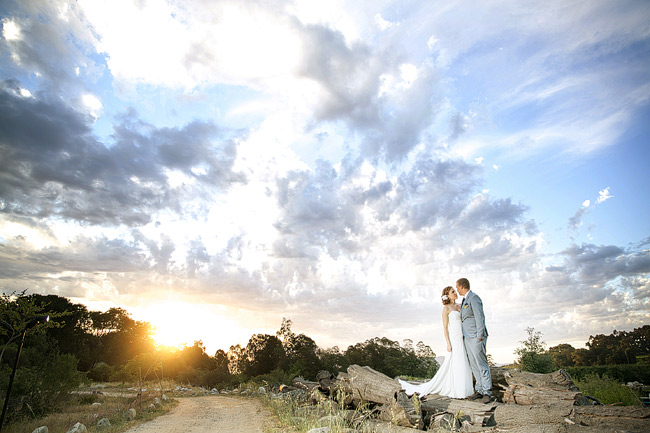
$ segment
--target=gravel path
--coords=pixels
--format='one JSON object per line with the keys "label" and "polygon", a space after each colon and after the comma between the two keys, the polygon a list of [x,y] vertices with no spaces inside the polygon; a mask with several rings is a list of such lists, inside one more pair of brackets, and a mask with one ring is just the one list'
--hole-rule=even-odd
{"label": "gravel path", "polygon": [[263,427],[270,425],[271,415],[258,400],[252,398],[248,399],[222,396],[203,396],[201,397],[192,397],[178,398],[179,404],[168,413],[151,421],[128,430],[126,433],[194,433],[214,432],[227,433],[264,433]]}

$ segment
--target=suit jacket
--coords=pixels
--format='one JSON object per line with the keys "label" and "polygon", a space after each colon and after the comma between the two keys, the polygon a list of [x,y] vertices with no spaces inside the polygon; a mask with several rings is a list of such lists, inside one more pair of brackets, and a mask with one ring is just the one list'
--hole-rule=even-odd
{"label": "suit jacket", "polygon": [[487,338],[488,334],[485,323],[485,317],[483,309],[482,301],[479,296],[470,290],[466,295],[461,307],[461,312],[462,330],[464,338],[479,338],[483,339]]}

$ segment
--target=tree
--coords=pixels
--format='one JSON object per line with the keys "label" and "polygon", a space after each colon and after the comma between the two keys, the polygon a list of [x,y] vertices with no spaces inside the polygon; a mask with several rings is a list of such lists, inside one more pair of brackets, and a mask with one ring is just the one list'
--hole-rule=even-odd
{"label": "tree", "polygon": [[276,336],[265,334],[255,334],[250,339],[246,347],[245,352],[247,363],[245,367],[244,373],[252,377],[268,373],[283,366],[286,356],[282,343]]}
{"label": "tree", "polygon": [[235,345],[232,345],[227,353],[228,362],[228,366],[230,374],[234,375],[238,375],[243,374],[247,366],[247,361],[245,351],[245,349],[239,344]]}
{"label": "tree", "polygon": [[282,366],[283,370],[289,372],[295,376],[302,376],[306,378],[314,378],[319,370],[323,369],[323,365],[318,355],[319,349],[315,342],[309,337],[303,334],[296,335],[291,329],[292,321],[283,317],[281,326],[276,335],[281,341],[284,351],[286,355],[285,359],[286,363]]}
{"label": "tree", "polygon": [[417,352],[413,349],[411,340],[406,340],[405,347],[401,347],[399,343],[386,338],[374,338],[358,344],[349,346],[344,355],[344,367],[355,364],[368,366],[391,377],[402,375],[425,377],[437,370],[438,366],[435,360],[435,355],[429,347],[419,342],[417,348]]}
{"label": "tree", "polygon": [[319,349],[317,353],[322,365],[324,370],[330,371],[336,375],[340,371],[344,369],[347,365],[346,360],[343,354],[340,350],[338,346],[334,346],[334,347],[326,349]]}
{"label": "tree", "polygon": [[[15,380],[8,403],[7,422],[11,422],[25,416],[41,416],[58,409],[60,405],[79,384],[81,378],[76,368],[78,360],[75,356],[68,354],[61,354],[58,348],[58,342],[46,332],[58,325],[51,323],[44,323],[28,330],[24,342],[15,376]],[[18,344],[26,325],[34,316],[43,312],[41,307],[34,298],[13,293],[0,295],[0,336],[3,346],[0,355],[0,392],[4,393],[7,388],[9,380],[18,351]]]}
{"label": "tree", "polygon": [[147,322],[133,320],[128,312],[120,308],[111,308],[100,318],[96,315],[92,317],[98,320],[97,324],[93,321],[89,328],[95,333],[99,335],[99,340],[101,343],[101,349],[98,353],[99,360],[104,361],[112,365],[124,365],[131,359],[140,354],[151,352],[155,350],[155,345],[152,338],[153,332],[152,326]]}
{"label": "tree", "polygon": [[318,347],[314,341],[309,337],[303,334],[292,336],[285,346],[285,351],[287,356],[289,367],[289,372],[293,375],[297,375],[314,380],[319,370],[323,369],[323,365],[318,355]]}
{"label": "tree", "polygon": [[541,332],[537,331],[534,328],[530,327],[525,329],[529,337],[525,340],[519,342],[523,344],[514,351],[519,357],[517,362],[522,370],[538,373],[548,373],[553,371],[553,360],[552,356],[544,351],[546,343],[541,340],[542,336]]}
{"label": "tree", "polygon": [[550,348],[547,351],[548,355],[549,353],[553,359],[554,364],[556,368],[571,367],[575,365],[575,360],[574,356],[576,349],[569,344],[564,343]]}
{"label": "tree", "polygon": [[86,307],[81,304],[76,304],[64,297],[53,295],[45,295],[34,294],[25,296],[43,312],[50,316],[50,321],[54,326],[48,327],[48,335],[56,341],[59,350],[63,353],[73,355],[79,360],[78,368],[83,371],[89,371],[98,360],[97,358],[101,345],[100,341],[89,332],[91,325],[90,315]]}

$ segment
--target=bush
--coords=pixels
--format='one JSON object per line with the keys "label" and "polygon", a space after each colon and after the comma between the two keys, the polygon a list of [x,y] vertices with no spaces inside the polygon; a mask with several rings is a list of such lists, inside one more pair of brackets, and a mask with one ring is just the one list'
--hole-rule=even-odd
{"label": "bush", "polygon": [[650,365],[636,364],[623,364],[621,365],[607,365],[570,367],[565,369],[571,376],[575,380],[583,380],[590,375],[597,375],[601,377],[607,376],[620,382],[625,383],[637,381],[650,386]]}
{"label": "bush", "polygon": [[544,353],[524,352],[520,354],[518,365],[521,370],[536,373],[549,373],[555,370],[555,367],[552,355]]}
{"label": "bush", "polygon": [[96,382],[104,382],[108,381],[113,373],[113,368],[104,362],[98,362],[87,374],[88,378]]}
{"label": "bush", "polygon": [[[82,376],[76,369],[78,360],[73,356],[48,351],[41,353],[31,348],[23,351],[8,402],[7,413],[7,422],[10,423],[26,416],[41,416],[60,409],[62,403],[69,398],[70,392],[81,384]],[[12,368],[3,364],[0,374],[0,384],[4,398]]]}
{"label": "bush", "polygon": [[608,404],[621,403],[626,406],[632,406],[641,405],[638,395],[631,389],[621,384],[617,381],[606,376],[602,377],[595,374],[589,374],[582,380],[573,380],[583,394],[596,398],[603,404]]}
{"label": "bush", "polygon": [[137,379],[132,372],[129,372],[125,365],[116,369],[110,374],[109,381],[114,382],[119,382],[123,383],[128,382],[135,382]]}

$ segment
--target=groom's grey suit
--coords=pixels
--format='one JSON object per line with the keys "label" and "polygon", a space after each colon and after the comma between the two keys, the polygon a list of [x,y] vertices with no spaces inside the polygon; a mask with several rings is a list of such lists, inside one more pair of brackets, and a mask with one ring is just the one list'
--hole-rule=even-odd
{"label": "groom's grey suit", "polygon": [[461,313],[462,329],[464,340],[464,344],[469,362],[471,368],[476,381],[475,388],[476,392],[485,395],[492,395],[492,380],[486,353],[486,344],[488,333],[485,324],[485,319],[482,302],[479,296],[475,294],[470,290],[465,296],[461,305]]}

